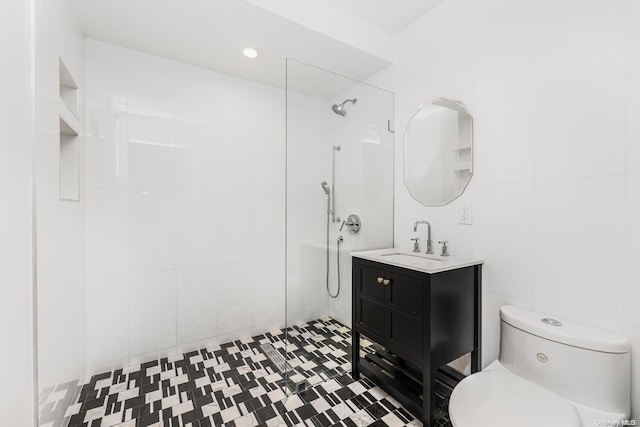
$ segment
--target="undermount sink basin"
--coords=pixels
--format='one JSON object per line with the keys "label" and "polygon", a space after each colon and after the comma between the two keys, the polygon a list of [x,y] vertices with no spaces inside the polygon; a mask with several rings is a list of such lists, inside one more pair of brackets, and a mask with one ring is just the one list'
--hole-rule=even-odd
{"label": "undermount sink basin", "polygon": [[414,264],[415,263],[432,263],[442,263],[442,260],[428,255],[410,254],[396,252],[394,253],[384,254],[380,255],[391,261],[402,263]]}

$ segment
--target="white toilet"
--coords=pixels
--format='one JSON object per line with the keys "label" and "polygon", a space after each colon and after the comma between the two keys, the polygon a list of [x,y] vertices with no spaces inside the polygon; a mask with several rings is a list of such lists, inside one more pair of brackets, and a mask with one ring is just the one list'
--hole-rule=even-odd
{"label": "white toilet", "polygon": [[449,404],[449,414],[453,427],[569,427],[607,425],[616,425],[616,421],[628,419],[630,412],[630,343],[625,337],[582,325],[571,321],[551,317],[513,306],[502,306],[501,311],[501,339],[499,360],[494,362],[481,372],[471,375],[459,383],[452,393]]}

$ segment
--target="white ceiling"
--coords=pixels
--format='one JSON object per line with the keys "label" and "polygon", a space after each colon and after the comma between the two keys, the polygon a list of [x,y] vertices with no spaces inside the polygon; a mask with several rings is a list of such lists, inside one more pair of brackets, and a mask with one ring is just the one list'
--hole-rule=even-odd
{"label": "white ceiling", "polygon": [[[358,80],[364,80],[388,66],[393,59],[393,35],[401,31],[443,0],[178,0],[75,0],[82,28],[85,36],[198,66],[281,87],[285,85],[285,58],[289,57]],[[351,83],[329,76],[326,82],[311,85],[306,91],[317,96],[333,97],[336,91],[327,89]],[[259,49],[261,54],[258,58],[251,60],[242,56],[242,49],[249,46]]]}
{"label": "white ceiling", "polygon": [[[330,70],[360,80],[364,80],[389,65],[389,60],[366,49],[346,43],[326,33],[298,23],[250,3],[238,0],[76,0],[81,26],[85,36],[164,57],[269,84],[283,86],[285,81],[285,58],[289,57]],[[261,54],[257,59],[249,60],[242,55],[242,49],[248,46],[259,48]]]}
{"label": "white ceiling", "polygon": [[408,26],[442,1],[443,0],[321,0],[326,3],[391,35],[395,35],[400,32]]}

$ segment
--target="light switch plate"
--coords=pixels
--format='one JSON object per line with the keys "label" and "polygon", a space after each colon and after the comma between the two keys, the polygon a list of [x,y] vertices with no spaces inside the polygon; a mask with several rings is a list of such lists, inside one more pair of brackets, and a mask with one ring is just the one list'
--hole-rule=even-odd
{"label": "light switch plate", "polygon": [[458,223],[460,224],[467,225],[471,225],[472,223],[472,209],[471,205],[466,204],[459,207],[459,214]]}

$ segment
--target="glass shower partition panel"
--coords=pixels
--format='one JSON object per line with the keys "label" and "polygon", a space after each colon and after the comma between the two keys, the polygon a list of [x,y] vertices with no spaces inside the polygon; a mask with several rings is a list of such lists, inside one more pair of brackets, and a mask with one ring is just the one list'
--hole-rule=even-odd
{"label": "glass shower partition panel", "polygon": [[394,134],[388,129],[393,120],[394,93],[352,79],[289,59],[287,63],[287,106],[286,255],[286,317],[287,345],[284,351],[287,384],[290,392],[297,392],[336,376],[351,372],[351,327],[352,319],[351,252],[393,246]]}

